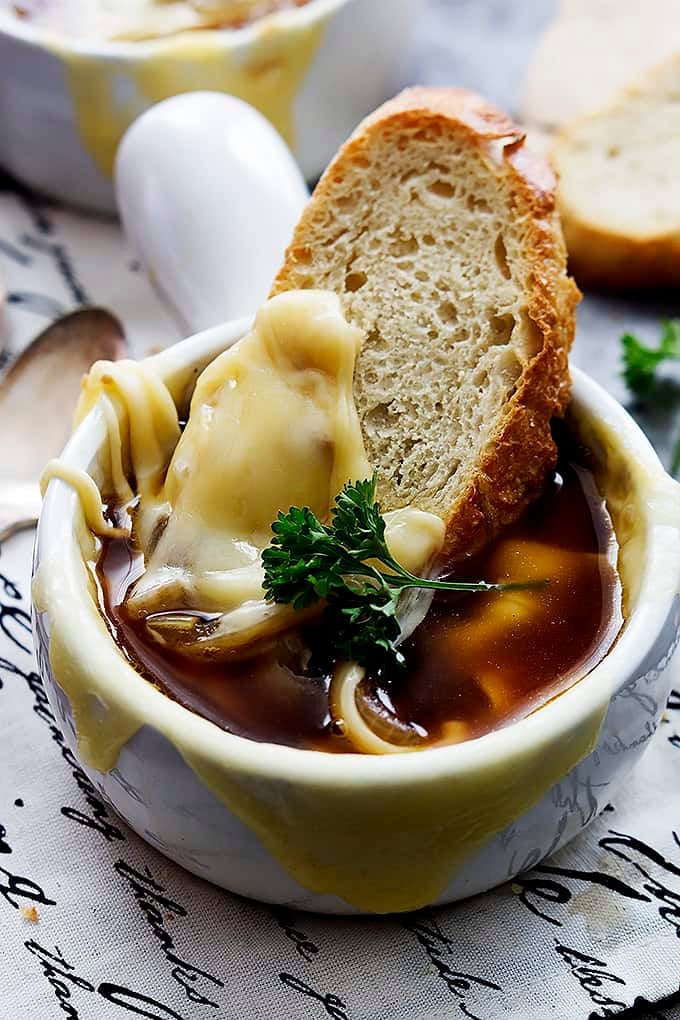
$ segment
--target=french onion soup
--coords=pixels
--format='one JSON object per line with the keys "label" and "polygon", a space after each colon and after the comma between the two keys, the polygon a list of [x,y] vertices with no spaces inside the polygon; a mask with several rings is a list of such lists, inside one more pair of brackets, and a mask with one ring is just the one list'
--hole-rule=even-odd
{"label": "french onion soup", "polygon": [[255,740],[331,752],[401,753],[475,738],[528,714],[582,678],[604,657],[622,627],[621,588],[616,569],[617,544],[605,503],[597,489],[588,452],[563,425],[558,432],[559,461],[539,497],[517,521],[476,554],[449,566],[443,557],[445,527],[438,515],[409,506],[381,514],[378,481],[366,457],[351,384],[362,335],[343,318],[338,299],[328,292],[291,292],[272,299],[258,314],[253,331],[211,363],[198,378],[185,423],[163,382],[143,363],[99,363],[88,376],[81,404],[81,415],[99,400],[107,426],[111,485],[101,495],[89,475],[75,476],[56,461],[46,474],[64,477],[79,490],[87,523],[99,537],[99,557],[92,567],[102,613],[118,646],[143,679],[225,730]]}
{"label": "french onion soup", "polygon": [[[474,738],[524,716],[586,674],[607,653],[621,625],[620,594],[611,521],[588,466],[588,455],[565,430],[560,439],[560,461],[542,496],[517,523],[455,573],[462,578],[501,581],[516,577],[550,580],[546,586],[504,593],[437,593],[424,620],[403,644],[405,668],[378,672],[361,680],[356,697],[363,723],[379,737],[406,750]],[[138,671],[172,698],[228,731],[257,740],[335,752],[373,749],[363,727],[356,736],[359,747],[344,733],[343,720],[335,715],[330,690],[338,663],[326,647],[322,626],[296,627],[220,662],[201,661],[147,639],[145,625],[126,612],[125,596],[144,569],[143,555],[128,538],[106,539],[97,567],[101,608],[115,639]]]}

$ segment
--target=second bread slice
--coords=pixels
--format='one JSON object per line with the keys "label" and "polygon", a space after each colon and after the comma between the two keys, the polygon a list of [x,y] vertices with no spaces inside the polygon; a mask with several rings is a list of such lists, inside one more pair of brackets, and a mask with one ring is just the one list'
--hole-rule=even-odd
{"label": "second bread slice", "polygon": [[355,396],[369,459],[378,471],[381,505],[385,511],[408,504],[439,514],[447,523],[446,552],[452,560],[474,551],[519,513],[537,495],[556,456],[549,421],[564,412],[569,397],[568,352],[573,336],[577,289],[566,273],[566,255],[555,207],[553,175],[546,164],[525,151],[522,132],[508,118],[474,94],[462,90],[414,89],[404,92],[363,122],[326,171],[299,223],[272,293],[292,288],[324,288],[340,294],[347,317],[364,331],[365,339],[355,376]]}
{"label": "second bread slice", "polygon": [[606,289],[677,287],[680,283],[680,189],[677,182],[677,168],[680,157],[680,54],[674,55],[627,88],[611,106],[566,125],[556,137],[551,154],[560,177],[559,203],[572,267],[577,279],[585,285]]}

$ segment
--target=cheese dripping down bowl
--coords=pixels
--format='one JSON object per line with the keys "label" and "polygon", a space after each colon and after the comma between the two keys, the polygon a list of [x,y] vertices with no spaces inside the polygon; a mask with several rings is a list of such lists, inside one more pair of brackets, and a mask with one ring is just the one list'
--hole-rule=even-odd
{"label": "cheese dripping down bowl", "polygon": [[[58,477],[49,482],[35,542],[34,625],[40,674],[66,740],[103,797],[134,830],[183,867],[235,893],[306,910],[335,913],[386,913],[450,902],[489,889],[546,856],[575,836],[611,799],[647,745],[661,717],[671,683],[667,667],[678,639],[680,620],[680,488],[664,472],[649,443],[627,413],[591,379],[575,371],[569,426],[591,450],[598,489],[605,496],[618,541],[618,571],[623,583],[625,624],[611,650],[587,676],[520,720],[476,739],[406,754],[336,754],[252,740],[228,732],[171,699],[141,676],[118,646],[100,612],[94,563],[97,543],[83,516],[83,504],[73,487]],[[248,319],[213,328],[141,363],[145,377],[160,380],[182,415],[202,370],[252,328]],[[77,428],[63,455],[62,474],[85,470],[105,492],[115,469],[107,404],[100,398]]]}
{"label": "cheese dripping down bowl", "polygon": [[[36,191],[83,208],[103,212],[115,212],[112,174],[117,147],[128,126],[153,104],[179,93],[207,90],[232,94],[246,101],[266,115],[290,147],[308,180],[316,177],[359,119],[399,85],[400,61],[421,0],[308,0],[301,6],[286,4],[237,28],[216,29],[193,26],[191,31],[176,31],[154,38],[114,39],[69,35],[69,29],[55,31],[54,21],[45,24],[16,17],[8,2],[0,2],[0,90],[3,130],[0,139],[0,166]],[[159,12],[183,6],[158,4]],[[198,8],[220,8],[218,2]]]}

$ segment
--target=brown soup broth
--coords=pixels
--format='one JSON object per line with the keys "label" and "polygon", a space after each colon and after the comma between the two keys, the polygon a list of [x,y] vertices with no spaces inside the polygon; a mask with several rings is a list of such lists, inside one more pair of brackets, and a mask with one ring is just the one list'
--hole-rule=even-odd
{"label": "brown soup broth", "polygon": [[[456,569],[456,578],[496,581],[549,579],[548,586],[499,594],[436,594],[426,619],[403,645],[407,666],[399,677],[368,679],[374,694],[407,723],[416,724],[430,745],[476,737],[523,717],[585,675],[606,654],[621,626],[620,587],[612,554],[615,550],[611,522],[587,465],[587,454],[565,441],[556,472],[550,478],[540,499],[514,524],[480,554]],[[331,721],[327,691],[333,666],[318,648],[318,632],[284,634],[220,664],[191,661],[147,639],[142,625],[126,616],[123,596],[144,567],[141,553],[123,539],[105,542],[97,569],[103,613],[116,640],[136,669],[171,698],[230,732],[256,740],[334,752],[353,750]]]}

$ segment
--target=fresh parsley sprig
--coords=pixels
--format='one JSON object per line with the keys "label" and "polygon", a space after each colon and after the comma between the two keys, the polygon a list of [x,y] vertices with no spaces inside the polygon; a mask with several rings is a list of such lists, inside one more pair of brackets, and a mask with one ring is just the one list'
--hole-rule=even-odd
{"label": "fresh parsley sprig", "polygon": [[[655,348],[643,344],[634,334],[626,333],[620,338],[623,351],[623,378],[630,392],[642,401],[652,400],[659,385],[657,370],[664,362],[680,360],[680,319],[662,321],[660,342]],[[678,437],[673,450],[670,468],[671,474],[678,474],[680,470],[680,437]]]}
{"label": "fresh parsley sprig", "polygon": [[623,350],[623,374],[626,384],[631,392],[642,398],[649,396],[652,392],[656,383],[656,372],[661,363],[668,360],[680,360],[680,320],[667,320],[661,323],[662,332],[658,347],[645,346],[637,337],[629,333],[623,335],[621,339]]}
{"label": "fresh parsley sprig", "polygon": [[396,644],[401,633],[397,612],[400,597],[406,589],[416,588],[464,592],[500,591],[529,585],[431,580],[413,575],[392,557],[385,539],[385,522],[376,499],[377,477],[347,484],[339,494],[331,511],[330,524],[323,524],[309,508],[291,507],[287,513],[280,512],[272,526],[273,538],[270,546],[263,551],[264,586],[268,601],[289,604],[300,611],[325,599],[324,620],[333,651],[340,658],[354,660],[370,669],[404,665],[404,659]]}

